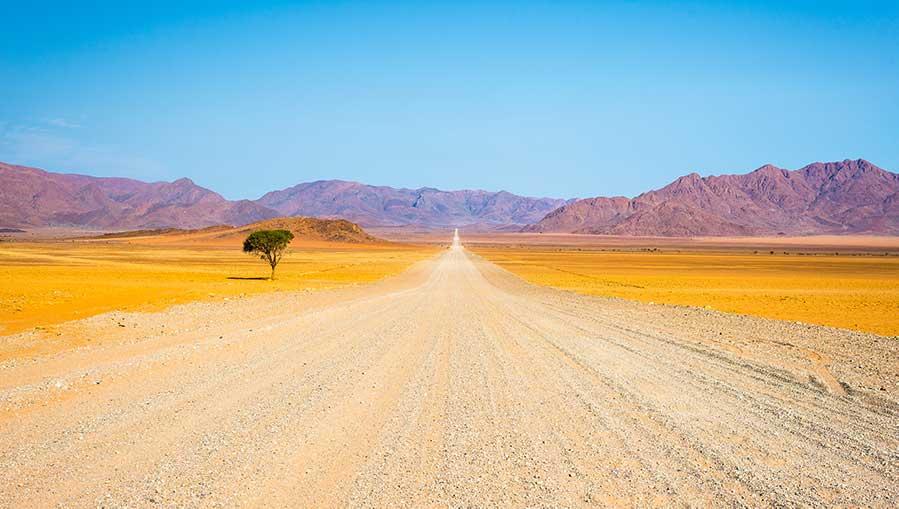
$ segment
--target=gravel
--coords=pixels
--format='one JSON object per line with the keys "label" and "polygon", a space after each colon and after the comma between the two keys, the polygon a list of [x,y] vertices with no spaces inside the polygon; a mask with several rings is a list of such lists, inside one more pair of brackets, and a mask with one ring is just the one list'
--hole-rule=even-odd
{"label": "gravel", "polygon": [[[0,351],[21,347],[23,354],[0,365],[0,506],[4,507],[435,506],[685,506],[847,505],[896,507],[899,497],[899,341],[855,332],[720,313],[708,310],[605,299],[532,286],[463,249],[454,248],[399,275],[374,284],[329,291],[265,295],[212,303],[194,303],[151,314],[113,313],[57,327],[52,337],[35,332],[0,338]],[[61,344],[81,345],[31,356],[28,346],[58,335],[92,339]]]}

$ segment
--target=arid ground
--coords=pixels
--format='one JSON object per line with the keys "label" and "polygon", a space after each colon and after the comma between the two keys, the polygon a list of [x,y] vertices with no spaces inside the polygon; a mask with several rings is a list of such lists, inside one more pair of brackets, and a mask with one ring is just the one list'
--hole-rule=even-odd
{"label": "arid ground", "polygon": [[8,347],[82,336],[90,342],[48,353],[26,349],[0,363],[0,504],[10,507],[287,506],[685,506],[845,505],[895,507],[899,501],[899,341],[864,333],[687,308],[581,295],[531,284],[457,245],[379,282],[312,292],[284,292],[185,304],[154,313],[111,313],[57,325],[53,334],[32,330],[0,339]]}
{"label": "arid ground", "polygon": [[271,269],[263,262],[241,252],[239,242],[171,242],[162,237],[106,240],[57,240],[37,242],[2,242],[0,248],[0,336],[36,327],[51,329],[56,324],[113,310],[144,311],[162,310],[172,305],[198,300],[221,300],[272,291],[331,288],[342,285],[366,283],[401,272],[415,262],[433,254],[436,249],[397,244],[367,244],[359,245],[324,242],[297,243],[278,268],[275,282],[267,280]]}
{"label": "arid ground", "polygon": [[544,235],[505,235],[479,238],[472,245],[475,252],[530,282],[586,294],[623,298],[649,302],[712,308],[721,311],[845,328],[883,335],[899,335],[899,237],[721,238],[682,239]]}

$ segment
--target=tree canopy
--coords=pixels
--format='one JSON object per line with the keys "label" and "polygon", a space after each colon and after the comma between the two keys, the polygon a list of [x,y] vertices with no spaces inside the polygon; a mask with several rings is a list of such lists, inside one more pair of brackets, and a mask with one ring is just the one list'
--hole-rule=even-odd
{"label": "tree canopy", "polygon": [[258,255],[261,259],[266,261],[271,266],[271,279],[274,279],[275,269],[294,236],[289,230],[260,230],[252,233],[246,238],[243,244],[243,252],[251,254]]}

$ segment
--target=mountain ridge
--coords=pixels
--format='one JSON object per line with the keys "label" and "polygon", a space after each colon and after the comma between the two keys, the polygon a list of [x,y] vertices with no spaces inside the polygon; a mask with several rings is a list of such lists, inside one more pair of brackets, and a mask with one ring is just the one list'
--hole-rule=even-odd
{"label": "mountain ridge", "polygon": [[504,191],[494,192],[479,190],[444,191],[430,187],[414,189],[373,186],[345,180],[318,180],[270,192],[256,200],[229,200],[185,177],[171,182],[147,182],[121,177],[100,177],[52,172],[30,167],[0,163],[0,227],[34,227],[57,226],[111,230],[169,228],[199,228],[221,224],[237,226],[284,216],[302,216],[349,220],[364,227],[418,225],[429,227],[453,227],[476,225],[480,228],[517,228],[537,221],[566,201],[560,199],[523,197]]}
{"label": "mountain ridge", "polygon": [[567,201],[561,199],[524,197],[504,191],[464,190],[445,191],[431,187],[421,187],[416,189],[369,185],[347,180],[317,180],[266,193],[255,202],[277,211],[283,215],[298,215],[322,217],[341,217],[365,226],[397,226],[421,224],[434,227],[462,226],[483,223],[504,226],[518,224],[523,226],[537,221]]}
{"label": "mountain ridge", "polygon": [[187,177],[171,182],[147,182],[121,177],[96,177],[84,175],[56,173],[29,167],[0,163],[0,224],[7,226],[73,226],[100,229],[119,229],[181,227],[189,228],[223,224],[249,223],[278,216],[276,212],[246,200],[231,201],[208,189],[198,186]]}
{"label": "mountain ridge", "polygon": [[621,197],[599,197],[577,200],[555,210],[538,222],[522,228],[526,232],[545,232],[661,236],[735,236],[780,234],[799,235],[822,234],[899,234],[899,175],[882,169],[863,159],[845,160],[836,162],[816,162],[796,170],[785,170],[768,163],[746,174],[727,174],[702,177],[696,173],[681,176],[662,188],[645,192],[632,199]]}
{"label": "mountain ridge", "polygon": [[283,216],[303,216],[347,220],[365,227],[419,226],[426,228],[465,227],[497,231],[553,232],[621,235],[682,236],[853,234],[899,234],[899,175],[886,171],[863,159],[816,163],[792,171],[766,164],[748,173],[701,176],[694,172],[680,177],[665,186],[633,197],[598,197],[575,200],[525,197],[505,191],[463,190],[445,191],[431,187],[413,189],[371,185],[345,180],[319,180],[272,191],[255,200],[231,201],[185,177],[171,182],[143,182],[135,179],[58,173],[0,162],[0,227],[14,228],[52,226],[67,226],[109,231],[154,228],[200,228],[217,225],[238,226]]}

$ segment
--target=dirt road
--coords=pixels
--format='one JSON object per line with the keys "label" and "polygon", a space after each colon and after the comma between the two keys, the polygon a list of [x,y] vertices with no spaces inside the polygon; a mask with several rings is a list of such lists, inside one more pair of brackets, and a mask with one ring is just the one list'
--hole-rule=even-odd
{"label": "dirt road", "polygon": [[0,505],[7,507],[282,506],[610,506],[854,504],[885,507],[899,505],[899,341],[856,333],[682,308],[587,297],[529,285],[456,245],[440,256],[378,284],[324,292],[266,295],[220,303],[196,303],[153,314],[112,314],[67,324],[52,333],[0,337],[0,354],[77,334],[91,341],[55,353],[15,356],[0,364]]}

